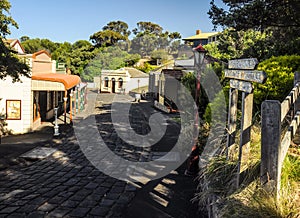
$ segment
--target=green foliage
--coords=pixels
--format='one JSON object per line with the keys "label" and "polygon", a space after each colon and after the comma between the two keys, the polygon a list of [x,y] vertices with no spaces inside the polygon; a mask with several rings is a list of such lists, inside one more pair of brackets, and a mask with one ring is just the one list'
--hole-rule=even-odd
{"label": "green foliage", "polygon": [[114,45],[118,42],[123,40],[127,40],[125,39],[127,38],[120,33],[116,32],[112,30],[107,29],[107,30],[100,31],[90,36],[90,40],[94,43],[96,47],[105,47]]}
{"label": "green foliage", "polygon": [[188,89],[193,96],[195,96],[195,90],[196,78],[193,72],[189,72],[187,73],[182,77],[181,81],[184,86]]}
{"label": "green foliage", "polygon": [[268,38],[271,34],[266,32],[262,33],[258,31],[252,30],[246,30],[236,31],[233,29],[227,29],[222,32],[218,37],[218,43],[214,42],[204,46],[206,50],[207,49],[210,55],[216,58],[226,61],[230,59],[243,58],[255,57],[259,59],[259,60],[263,60],[270,57],[273,46],[274,45],[269,42]]}
{"label": "green foliage", "polygon": [[169,56],[166,50],[162,49],[160,49],[152,51],[150,55],[152,59],[156,59],[154,60],[160,59],[162,63],[163,62],[164,62],[168,60]]}
{"label": "green foliage", "polygon": [[9,1],[7,0],[1,0],[0,3],[0,37],[2,40],[2,36],[4,38],[11,33],[9,27],[10,25],[14,27],[18,28],[18,24],[17,23],[10,15],[10,11],[11,5]]}
{"label": "green foliage", "polygon": [[150,64],[151,63],[146,62],[141,66],[136,68],[146,73],[148,73],[156,69],[158,67]]}
{"label": "green foliage", "polygon": [[28,77],[30,77],[30,69],[28,65],[26,64],[26,60],[24,59],[19,58],[17,54],[5,45],[3,41],[0,38],[0,79],[3,79],[8,76],[12,77],[13,81],[13,82],[20,81],[21,81],[20,76],[22,75]]}
{"label": "green foliage", "polygon": [[255,84],[254,95],[254,103],[260,107],[261,102],[268,99],[272,100],[276,100],[283,101],[293,87],[293,83],[294,73],[295,72],[300,70],[300,56],[292,55],[294,56],[287,56],[273,57],[260,63],[257,69],[266,72],[268,77],[266,83],[262,84]]}
{"label": "green foliage", "polygon": [[177,53],[177,50],[180,44],[179,40],[181,37],[180,33],[176,32],[169,33],[168,31],[163,31],[163,29],[160,25],[150,22],[137,22],[137,28],[133,29],[135,36],[131,41],[131,53],[137,53],[143,56],[148,56],[152,52],[156,50],[165,50],[170,53]]}
{"label": "green foliage", "polygon": [[16,54],[16,52],[10,49],[4,41],[6,36],[11,33],[10,32],[9,26],[12,26],[18,28],[18,26],[15,20],[9,15],[9,11],[11,7],[9,1],[5,0],[1,0],[0,3],[0,79],[3,79],[8,76],[12,77],[13,81],[13,82],[18,81],[20,81],[20,77],[21,75],[29,77],[29,73],[30,69],[29,68],[25,62],[25,60],[20,60],[20,59]]}
{"label": "green foliage", "polygon": [[[192,96],[194,96],[194,100],[195,99],[196,87],[196,76],[194,72],[188,72],[182,77],[181,81],[184,86],[189,90]],[[199,112],[199,115],[202,117],[209,102],[208,98],[204,89],[202,85],[200,85],[200,90],[198,102],[199,102],[198,108]],[[202,71],[201,77],[205,76]],[[196,100],[195,101],[196,103]]]}
{"label": "green foliage", "polygon": [[[298,12],[300,9],[300,5],[298,0],[285,1],[279,0],[268,0],[264,1],[258,0],[245,1],[227,0],[223,0],[223,3],[227,5],[228,7],[224,9],[216,5],[214,0],[211,0],[211,7],[208,13],[215,27],[220,26],[224,29],[229,29],[237,34],[239,34],[249,30],[261,32],[261,36],[255,34],[259,37],[255,42],[254,47],[245,48],[249,51],[245,53],[242,48],[236,47],[237,50],[246,55],[243,56],[238,54],[236,56],[234,51],[236,49],[230,45],[230,38],[227,44],[226,40],[220,43],[225,48],[220,50],[228,49],[229,54],[233,53],[232,57],[256,57],[260,59],[266,59],[272,56],[300,54],[298,47],[300,44],[300,38],[299,34],[300,28],[300,16]],[[238,36],[233,38],[236,42],[237,46],[241,37]]]}
{"label": "green foliage", "polygon": [[128,31],[128,24],[122,21],[112,21],[102,28],[102,31],[99,31],[90,36],[90,40],[93,42],[96,47],[105,47],[115,45],[119,42],[122,41],[127,41],[130,34],[130,31]]}
{"label": "green foliage", "polygon": [[294,155],[288,154],[285,158],[283,165],[281,177],[281,186],[284,187],[295,186],[297,182],[298,184],[300,181],[300,159],[299,152],[300,154],[300,150],[299,148],[297,149],[293,149],[298,152],[298,155]]}
{"label": "green foliage", "polygon": [[281,0],[263,0],[265,1],[257,0],[245,1],[227,0],[223,0],[227,7],[227,9],[221,8],[216,5],[214,0],[210,0],[211,7],[208,13],[215,27],[220,26],[227,28],[232,27],[238,30],[246,30],[251,28],[262,31],[269,27],[276,27],[280,28],[295,27],[295,26],[299,28],[300,24],[300,17],[299,12],[300,6],[298,0],[283,1]]}
{"label": "green foliage", "polygon": [[21,38],[21,43],[27,53],[32,54],[41,50],[46,50],[50,53],[51,53],[57,50],[59,46],[59,44],[53,42],[48,39],[38,39],[40,38],[30,39],[29,37],[23,36]]}
{"label": "green foliage", "polygon": [[[207,123],[211,123],[213,118],[215,123],[220,123],[220,121],[224,120],[224,114],[227,114],[227,110],[226,112],[227,107],[224,107],[225,99],[227,100],[227,104],[228,104],[228,95],[224,95],[224,91],[220,91],[215,97],[213,101],[209,103],[208,104],[205,110],[205,112],[203,116],[203,118]],[[214,115],[213,116],[212,118],[212,111]],[[226,96],[227,98],[225,98]]]}
{"label": "green foliage", "polygon": [[103,30],[109,30],[120,33],[122,35],[126,37],[127,39],[131,32],[128,29],[128,24],[122,21],[112,21],[107,24],[107,25],[103,27]]}
{"label": "green foliage", "polygon": [[143,56],[151,55],[149,54],[158,47],[157,44],[158,44],[157,39],[157,37],[153,34],[147,34],[145,35],[133,38],[131,41],[131,53],[137,53]]}
{"label": "green foliage", "polygon": [[100,76],[101,74],[102,69],[109,70],[115,70],[124,67],[129,66],[130,63],[136,63],[136,61],[140,59],[140,56],[135,54],[129,54],[128,52],[124,51],[119,47],[115,46],[110,47],[97,49],[94,51],[96,55],[93,59],[88,61],[88,63],[85,68],[81,73],[82,78],[87,81],[93,81],[94,76]]}
{"label": "green foliage", "polygon": [[295,218],[300,216],[299,207],[299,195],[300,167],[299,148],[292,148],[295,150],[289,150],[289,154],[285,159],[281,176],[281,182],[280,199],[276,201],[275,197],[260,185],[259,177],[260,143],[260,128],[256,126],[252,130],[251,134],[256,136],[251,144],[251,155],[249,156],[247,174],[242,180],[239,188],[235,188],[237,166],[237,162],[231,159],[227,160],[223,155],[213,157],[209,162],[202,170],[198,178],[199,180],[198,192],[194,200],[198,202],[200,207],[205,209],[210,208],[206,205],[213,205],[216,209],[214,213],[219,217],[238,217],[242,218],[255,217],[288,217]]}
{"label": "green foliage", "polygon": [[150,22],[146,22],[142,21],[137,23],[137,28],[133,29],[133,33],[138,37],[140,37],[144,35],[153,34],[151,35],[160,36],[162,33],[163,29],[160,25]]}

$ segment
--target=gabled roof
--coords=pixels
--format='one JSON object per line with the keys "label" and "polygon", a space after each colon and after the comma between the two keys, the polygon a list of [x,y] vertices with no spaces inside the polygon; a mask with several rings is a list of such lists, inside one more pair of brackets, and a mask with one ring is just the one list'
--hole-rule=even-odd
{"label": "gabled roof", "polygon": [[207,38],[220,34],[217,32],[209,32],[207,33],[202,33],[198,34],[185,38],[182,39],[188,41],[192,40],[205,39],[209,39]]}
{"label": "gabled roof", "polygon": [[190,58],[192,59],[179,60],[175,60],[174,67],[177,68],[192,69],[194,69],[194,58]]}
{"label": "gabled roof", "polygon": [[11,47],[11,48],[15,48],[15,45],[18,44],[19,44],[20,47],[23,53],[25,54],[25,50],[22,45],[18,39],[3,39],[4,43],[5,43]]}
{"label": "gabled roof", "polygon": [[131,78],[145,78],[149,77],[149,75],[135,68],[129,67],[124,67],[123,69],[127,71],[128,71],[128,72],[131,76]]}
{"label": "gabled roof", "polygon": [[39,55],[45,53],[50,59],[51,57],[50,53],[45,50],[41,50],[32,54],[32,58],[34,58],[34,59]]}

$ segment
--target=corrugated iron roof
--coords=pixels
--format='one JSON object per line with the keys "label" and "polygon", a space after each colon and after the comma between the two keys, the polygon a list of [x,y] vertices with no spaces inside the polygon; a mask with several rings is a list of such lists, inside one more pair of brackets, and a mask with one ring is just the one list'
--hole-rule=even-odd
{"label": "corrugated iron roof", "polygon": [[124,67],[126,68],[122,68],[127,71],[128,71],[128,72],[131,76],[131,78],[145,78],[149,77],[149,75],[135,68],[129,67]]}
{"label": "corrugated iron roof", "polygon": [[50,73],[46,73],[44,74],[40,74],[32,75],[32,80],[50,81],[55,82],[59,82],[64,84],[66,90],[67,90],[75,86],[81,82],[81,80],[79,76],[74,75],[62,74]]}
{"label": "corrugated iron roof", "polygon": [[185,38],[182,39],[184,40],[190,40],[205,39],[209,39],[207,38],[220,34],[217,32],[210,32],[206,33],[202,33],[195,35]]}

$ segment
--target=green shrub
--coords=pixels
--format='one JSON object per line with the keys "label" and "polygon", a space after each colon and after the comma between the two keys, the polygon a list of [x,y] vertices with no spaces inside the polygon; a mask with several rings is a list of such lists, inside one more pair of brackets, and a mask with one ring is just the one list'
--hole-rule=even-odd
{"label": "green shrub", "polygon": [[144,66],[138,67],[136,68],[146,73],[148,73],[156,69],[157,67],[158,66],[154,66],[150,64],[147,62],[146,62],[142,65]]}
{"label": "green shrub", "polygon": [[260,107],[261,103],[265,100],[276,100],[283,101],[289,93],[293,87],[294,73],[295,72],[300,70],[300,56],[294,55],[290,56],[285,56],[273,57],[264,61],[259,64],[258,69],[263,71],[267,73],[267,79],[266,83],[262,84],[255,84],[254,95],[254,101],[256,105]]}

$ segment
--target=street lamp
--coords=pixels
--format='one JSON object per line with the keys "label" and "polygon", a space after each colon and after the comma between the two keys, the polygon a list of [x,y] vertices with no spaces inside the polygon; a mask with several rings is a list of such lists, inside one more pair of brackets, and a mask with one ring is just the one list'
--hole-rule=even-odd
{"label": "street lamp", "polygon": [[58,136],[60,133],[59,132],[59,128],[57,120],[58,110],[58,108],[54,108],[55,116],[55,121],[54,132],[54,136]]}
{"label": "street lamp", "polygon": [[66,124],[66,112],[67,102],[68,98],[66,97],[63,98],[64,102],[64,124]]}
{"label": "street lamp", "polygon": [[70,123],[72,123],[72,114],[73,106],[72,108],[73,104],[73,101],[72,96],[73,98],[73,93],[71,90],[70,97]]}
{"label": "street lamp", "polygon": [[[5,118],[6,117],[2,114],[0,114],[0,123],[4,122]],[[2,133],[3,129],[1,127],[0,132],[0,145],[2,143],[2,139],[1,139],[3,132]],[[2,99],[3,98],[0,98],[0,102]],[[0,124],[0,125],[4,125],[2,124]]]}
{"label": "street lamp", "polygon": [[199,121],[199,115],[198,110],[200,102],[199,100],[200,94],[200,88],[201,72],[204,61],[204,59],[206,51],[200,43],[198,46],[193,49],[194,57],[194,66],[196,75],[195,94],[195,107],[194,111],[195,115],[194,120],[194,126],[193,145],[192,150],[187,163],[188,163],[187,168],[185,172],[186,175],[197,175],[197,174],[199,170],[199,154],[200,152],[198,144],[198,133],[199,129],[198,125]]}
{"label": "street lamp", "polygon": [[194,65],[196,73],[196,84],[195,97],[195,101],[198,107],[199,107],[199,103],[200,89],[200,84],[201,74],[202,66],[203,64],[206,51],[200,43],[198,46],[193,49],[194,57]]}

